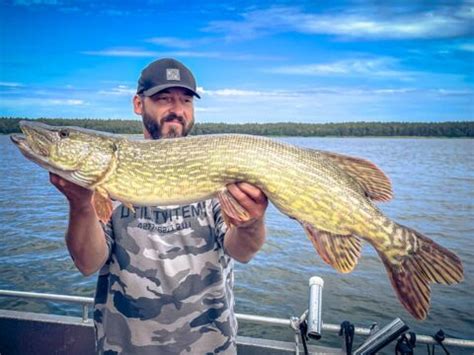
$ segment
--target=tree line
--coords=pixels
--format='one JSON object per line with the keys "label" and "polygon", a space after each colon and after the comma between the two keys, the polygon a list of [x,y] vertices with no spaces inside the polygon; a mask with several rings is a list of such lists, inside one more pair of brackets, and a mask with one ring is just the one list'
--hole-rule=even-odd
{"label": "tree line", "polygon": [[[266,136],[288,136],[317,137],[332,136],[336,137],[389,136],[430,137],[474,137],[474,121],[454,121],[452,122],[430,122],[426,123],[416,122],[356,122],[334,123],[254,123],[238,124],[216,123],[197,123],[192,131],[193,135],[228,133],[248,134]],[[120,134],[142,134],[142,124],[140,120],[98,119],[73,119],[51,118],[40,118],[34,120],[52,125],[63,126],[74,126]],[[0,134],[20,133],[19,122],[22,118],[0,118]]]}

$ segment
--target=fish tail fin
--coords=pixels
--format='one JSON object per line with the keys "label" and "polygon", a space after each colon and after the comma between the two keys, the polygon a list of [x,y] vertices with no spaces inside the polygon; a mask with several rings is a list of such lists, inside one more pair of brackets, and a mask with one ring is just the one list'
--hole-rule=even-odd
{"label": "fish tail fin", "polygon": [[422,234],[410,228],[394,223],[392,231],[392,244],[385,250],[377,249],[387,271],[391,282],[399,300],[412,316],[421,320],[426,318],[430,304],[430,283],[451,284],[458,283],[463,280],[463,267],[460,259],[453,253]]}

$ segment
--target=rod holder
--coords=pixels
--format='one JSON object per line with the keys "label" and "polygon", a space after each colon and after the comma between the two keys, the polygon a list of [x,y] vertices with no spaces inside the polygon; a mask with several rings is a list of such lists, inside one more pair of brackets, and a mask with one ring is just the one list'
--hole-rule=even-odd
{"label": "rod holder", "polygon": [[315,276],[310,278],[309,283],[309,301],[307,323],[308,326],[307,335],[309,338],[317,340],[321,338],[322,320],[321,316],[322,304],[322,291],[324,284],[324,280],[319,277]]}
{"label": "rod holder", "polygon": [[353,355],[370,355],[374,354],[381,349],[397,338],[403,333],[409,329],[409,328],[400,318],[396,318],[390,323],[370,336],[361,346],[354,351]]}

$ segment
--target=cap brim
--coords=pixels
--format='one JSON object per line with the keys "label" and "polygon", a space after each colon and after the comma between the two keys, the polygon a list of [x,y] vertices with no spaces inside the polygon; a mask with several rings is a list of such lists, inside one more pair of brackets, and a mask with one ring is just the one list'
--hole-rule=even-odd
{"label": "cap brim", "polygon": [[192,94],[198,98],[200,98],[200,95],[192,88],[186,85],[184,85],[177,83],[172,84],[170,83],[171,84],[159,85],[151,88],[147,90],[143,91],[143,95],[148,96],[152,96],[158,93],[159,92],[169,88],[177,87],[182,88],[189,90]]}

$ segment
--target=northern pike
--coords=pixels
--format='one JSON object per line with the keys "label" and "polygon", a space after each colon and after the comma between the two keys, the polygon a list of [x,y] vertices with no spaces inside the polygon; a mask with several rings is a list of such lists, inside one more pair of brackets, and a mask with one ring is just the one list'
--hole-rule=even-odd
{"label": "northern pike", "polygon": [[401,303],[417,320],[426,318],[430,304],[430,283],[453,284],[463,280],[463,269],[461,261],[455,254],[418,232],[389,219],[374,205],[373,201],[389,201],[392,197],[391,183],[384,173],[369,161],[330,152],[302,148],[267,138],[247,135],[211,135],[155,140],[133,140],[117,135],[74,127],[57,127],[23,120],[20,125],[24,135],[12,135],[11,138],[25,157],[67,180],[94,191],[96,211],[104,222],[110,217],[111,209],[103,211],[100,205],[113,199],[128,205],[152,206],[188,203],[217,196],[228,215],[245,220],[246,213],[226,191],[227,184],[244,181],[259,187],[282,213],[300,222],[313,245],[323,260],[341,273],[351,272],[357,264],[361,251],[361,243],[363,239],[375,248],[385,267],[392,285]]}

